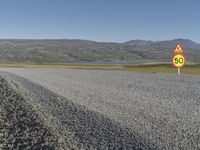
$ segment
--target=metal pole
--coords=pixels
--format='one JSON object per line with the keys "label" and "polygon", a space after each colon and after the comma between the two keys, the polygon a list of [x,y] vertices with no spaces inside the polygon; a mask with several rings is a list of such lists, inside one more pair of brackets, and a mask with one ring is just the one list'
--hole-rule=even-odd
{"label": "metal pole", "polygon": [[180,68],[178,68],[178,75],[182,74],[181,73]]}

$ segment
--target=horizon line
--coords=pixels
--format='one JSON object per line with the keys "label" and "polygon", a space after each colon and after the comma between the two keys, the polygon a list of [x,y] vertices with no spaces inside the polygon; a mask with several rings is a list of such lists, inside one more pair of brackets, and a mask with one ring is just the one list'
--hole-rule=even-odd
{"label": "horizon line", "polygon": [[181,40],[189,40],[198,44],[200,44],[200,43],[194,40],[192,40],[188,38],[177,38],[162,40],[148,40],[144,39],[144,40],[139,38],[135,39],[132,39],[121,42],[114,41],[110,41],[94,40],[90,39],[74,38],[0,38],[0,40],[77,40],[88,41],[100,43],[125,43],[131,41],[144,41],[157,42],[166,41]]}

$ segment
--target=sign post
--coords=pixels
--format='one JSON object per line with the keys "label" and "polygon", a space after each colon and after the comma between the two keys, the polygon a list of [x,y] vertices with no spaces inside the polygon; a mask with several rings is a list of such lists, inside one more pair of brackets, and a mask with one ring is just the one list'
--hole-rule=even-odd
{"label": "sign post", "polygon": [[180,69],[179,67],[178,69],[178,75],[180,75],[181,74]]}
{"label": "sign post", "polygon": [[184,52],[180,44],[177,44],[176,48],[174,49],[174,53],[172,59],[172,63],[178,70],[178,75],[182,74],[181,73],[181,68],[185,65],[186,61],[184,54]]}

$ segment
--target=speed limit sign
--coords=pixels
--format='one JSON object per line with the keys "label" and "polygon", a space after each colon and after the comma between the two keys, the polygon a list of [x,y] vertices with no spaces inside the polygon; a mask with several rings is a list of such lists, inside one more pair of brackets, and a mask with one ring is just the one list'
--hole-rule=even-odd
{"label": "speed limit sign", "polygon": [[180,68],[183,67],[186,61],[184,56],[180,54],[176,54],[178,55],[174,55],[173,60],[173,64],[176,68]]}
{"label": "speed limit sign", "polygon": [[172,59],[172,63],[177,69],[178,67],[178,74],[180,74],[180,68],[181,68],[185,65],[186,61],[184,54],[184,52],[181,45],[179,44],[178,43],[175,49],[174,48],[174,53]]}

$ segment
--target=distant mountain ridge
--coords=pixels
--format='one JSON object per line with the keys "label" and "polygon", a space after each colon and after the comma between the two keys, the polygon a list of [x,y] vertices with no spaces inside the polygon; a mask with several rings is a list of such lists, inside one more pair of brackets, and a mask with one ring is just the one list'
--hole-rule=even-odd
{"label": "distant mountain ridge", "polygon": [[188,39],[172,39],[174,40],[158,41],[154,41],[156,42],[151,41],[139,40],[131,40],[127,42],[124,43],[126,44],[135,45],[139,45],[148,46],[146,45],[153,46],[159,46],[172,47],[178,43],[182,44],[182,46],[183,44],[185,48],[200,48],[200,44]]}
{"label": "distant mountain ridge", "polygon": [[139,40],[129,40],[131,41],[124,42],[124,44],[135,45],[141,46],[144,45],[149,45],[155,42],[151,41]]}
{"label": "distant mountain ridge", "polygon": [[200,62],[200,44],[188,39],[178,39],[162,41],[154,41],[136,40],[132,40],[125,42],[121,43],[107,42],[100,42],[87,40],[73,39],[41,39],[36,40],[16,39],[0,39],[0,62],[4,62],[8,63],[13,62],[43,63],[59,63],[80,62],[84,61],[89,62],[94,62],[98,61],[105,62],[151,62],[149,61],[158,62],[170,62],[171,60],[173,50],[177,43],[180,43],[183,47],[188,61],[195,62]]}

